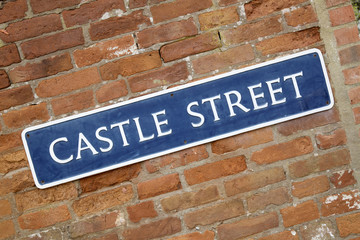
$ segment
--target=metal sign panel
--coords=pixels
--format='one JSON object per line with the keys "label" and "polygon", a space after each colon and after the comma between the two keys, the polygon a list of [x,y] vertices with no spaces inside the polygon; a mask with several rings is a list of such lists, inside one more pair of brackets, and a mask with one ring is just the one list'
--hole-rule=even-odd
{"label": "metal sign panel", "polygon": [[106,171],[216,140],[300,117],[332,108],[334,102],[327,74],[321,53],[317,48],[296,54],[195,82],[102,108],[25,129],[22,134],[22,138],[35,182],[38,188],[45,188]]}

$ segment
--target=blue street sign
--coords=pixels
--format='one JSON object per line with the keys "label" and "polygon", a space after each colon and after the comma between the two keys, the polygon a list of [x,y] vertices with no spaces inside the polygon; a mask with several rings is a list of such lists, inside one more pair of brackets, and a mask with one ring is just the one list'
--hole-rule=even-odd
{"label": "blue street sign", "polygon": [[38,188],[49,187],[99,173],[216,140],[271,125],[329,109],[333,106],[334,102],[321,51],[313,49],[253,66],[213,77],[102,108],[25,129],[22,134],[22,138],[35,182]]}

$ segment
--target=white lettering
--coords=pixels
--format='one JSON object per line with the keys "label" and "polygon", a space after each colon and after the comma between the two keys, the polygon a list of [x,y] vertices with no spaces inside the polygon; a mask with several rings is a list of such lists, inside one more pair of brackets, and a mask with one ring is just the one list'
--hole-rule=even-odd
{"label": "white lettering", "polygon": [[127,140],[123,126],[126,124],[130,124],[130,122],[131,121],[127,120],[119,123],[112,124],[110,127],[111,127],[111,129],[115,127],[118,127],[122,138],[123,144],[123,146],[128,146],[129,144]]}
{"label": "white lettering", "polygon": [[135,117],[137,118],[133,118],[133,119],[135,122],[138,133],[139,139],[140,139],[139,142],[141,142],[153,139],[154,138],[154,134],[151,135],[147,137],[144,137],[139,121],[139,117]]}
{"label": "white lettering", "polygon": [[[95,149],[83,134],[84,133],[79,133],[78,146],[78,150],[76,159],[81,159],[81,151],[88,149],[90,149],[93,155],[99,154],[98,153]],[[84,142],[86,146],[84,147],[82,147],[82,142]]]}
{"label": "white lettering", "polygon": [[214,122],[220,120],[220,119],[217,112],[215,104],[215,100],[217,99],[221,99],[220,93],[219,95],[212,97],[204,99],[202,99],[202,104],[204,104],[206,102],[210,102],[210,104],[213,114],[214,118]]}
{"label": "white lettering", "polygon": [[[226,98],[228,106],[230,113],[230,117],[236,116],[236,115],[234,111],[233,107],[236,106],[242,110],[242,111],[247,112],[251,110],[245,107],[241,104],[240,105],[241,98],[241,94],[237,91],[233,90],[225,93],[224,94]],[[232,103],[230,98],[230,94],[236,95],[237,99],[235,103]]]}
{"label": "white lettering", "polygon": [[107,127],[103,126],[105,127],[101,127],[97,129],[95,134],[97,139],[101,141],[107,142],[109,146],[107,147],[109,148],[101,148],[100,146],[100,149],[102,152],[106,152],[110,151],[113,147],[113,143],[111,139],[101,136],[100,133],[102,131],[107,131]]}
{"label": "white lettering", "polygon": [[188,104],[187,109],[188,114],[194,117],[196,117],[200,118],[200,122],[198,123],[191,123],[193,127],[200,127],[204,124],[204,120],[205,120],[203,115],[197,112],[192,111],[191,108],[193,106],[199,106],[199,104],[196,100],[195,102],[190,102],[192,103]]}
{"label": "white lettering", "polygon": [[49,149],[50,155],[55,162],[62,164],[64,164],[71,161],[72,159],[73,161],[73,156],[72,154],[69,158],[65,159],[60,159],[55,155],[54,151],[54,147],[56,143],[61,142],[68,142],[68,139],[65,137],[61,137],[63,138],[59,138],[53,141],[50,145]]}
{"label": "white lettering", "polygon": [[286,102],[286,98],[284,97],[283,99],[277,100],[276,99],[275,94],[278,93],[282,93],[282,88],[273,89],[272,83],[280,83],[280,78],[276,78],[278,79],[271,80],[266,82],[266,83],[268,87],[272,102],[272,105],[275,105],[280,104]]}
{"label": "white lettering", "polygon": [[302,97],[300,93],[296,78],[296,77],[301,76],[303,76],[303,72],[302,71],[291,75],[289,75],[284,77],[284,81],[289,80],[287,79],[291,79],[295,90],[296,96],[296,98],[300,98]]}
{"label": "white lettering", "polygon": [[264,94],[263,92],[259,94],[255,95],[254,90],[256,88],[260,88],[262,87],[262,83],[259,83],[259,84],[251,86],[248,87],[251,97],[254,107],[254,110],[263,109],[261,108],[266,108],[268,105],[268,103],[264,103],[264,104],[259,106],[256,99],[260,98],[264,98]]}
{"label": "white lettering", "polygon": [[171,129],[166,132],[162,132],[161,127],[161,125],[166,125],[168,124],[168,120],[167,119],[163,121],[159,122],[158,117],[160,115],[165,115],[165,109],[159,112],[155,113],[152,114],[155,124],[157,130],[158,136],[159,137],[171,134],[172,133],[172,129]]}

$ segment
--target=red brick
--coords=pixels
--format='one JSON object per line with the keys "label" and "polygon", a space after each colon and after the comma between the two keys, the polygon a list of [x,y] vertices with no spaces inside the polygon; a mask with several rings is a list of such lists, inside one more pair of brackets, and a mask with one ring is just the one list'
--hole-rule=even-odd
{"label": "red brick", "polygon": [[118,235],[115,233],[111,233],[106,235],[105,236],[93,238],[90,239],[92,240],[119,240]]}
{"label": "red brick", "polygon": [[345,2],[348,2],[348,0],[326,0],[326,5],[328,8],[331,7],[338,5]]}
{"label": "red brick", "polygon": [[76,25],[81,25],[87,23],[92,20],[96,20],[101,18],[105,13],[115,9],[119,9],[123,11],[125,10],[124,2],[115,0],[98,0],[94,2],[90,2],[83,4],[78,8],[70,10],[64,11],[62,13],[66,26],[69,27]]}
{"label": "red brick", "polygon": [[214,232],[210,231],[205,231],[205,232],[201,234],[202,233],[196,232],[187,234],[175,237],[168,239],[169,240],[214,240],[215,234]]}
{"label": "red brick", "polygon": [[328,216],[336,214],[340,214],[360,209],[360,194],[359,190],[353,190],[345,192],[328,196],[321,199],[322,204],[321,206],[321,210],[322,216]]}
{"label": "red brick", "polygon": [[63,54],[44,59],[39,62],[32,62],[22,66],[19,66],[10,70],[9,75],[10,78],[13,83],[23,82],[50,76],[65,71],[69,70],[73,68],[70,55],[67,53]]}
{"label": "red brick", "polygon": [[3,200],[0,200],[0,217],[2,217],[7,216],[12,214],[12,210],[11,205],[9,201],[5,199],[1,199]]}
{"label": "red brick", "polygon": [[232,29],[220,30],[221,37],[223,41],[226,45],[238,44],[257,39],[257,38],[275,34],[282,31],[282,26],[280,22],[280,16],[274,16],[276,17],[271,17],[255,22],[241,25],[237,27]]}
{"label": "red brick", "polygon": [[30,0],[30,2],[32,9],[34,13],[39,13],[52,10],[59,8],[64,8],[74,6],[80,3],[82,1],[80,0],[69,0],[57,1],[39,0]]}
{"label": "red brick", "polygon": [[59,14],[52,14],[36,17],[35,17],[18,22],[12,23],[5,28],[6,34],[4,32],[0,32],[0,38],[5,42],[14,42],[42,35],[42,34],[57,31],[62,29],[62,25]]}
{"label": "red brick", "polygon": [[7,71],[1,70],[0,71],[0,89],[6,88],[10,86],[10,81],[8,76],[6,72]]}
{"label": "red brick", "polygon": [[221,154],[237,150],[238,148],[244,149],[248,148],[252,146],[261,144],[269,142],[273,140],[273,133],[271,128],[262,128],[257,130],[245,133],[231,137],[216,141],[211,144],[212,150],[213,153],[217,154]]}
{"label": "red brick", "polygon": [[257,44],[256,43],[256,48],[260,51],[262,55],[266,55],[271,54],[288,51],[293,49],[297,49],[306,47],[311,46],[316,43],[321,41],[319,28],[317,27],[307,29],[296,32],[284,34],[276,37],[264,40]]}
{"label": "red brick", "polygon": [[193,228],[196,226],[203,226],[211,224],[216,222],[220,222],[229,219],[245,214],[244,207],[241,199],[237,199],[225,202],[219,204],[204,208],[185,214],[184,219],[185,223],[188,228]]}
{"label": "red brick", "polygon": [[111,40],[100,42],[93,45],[87,48],[83,49],[79,49],[74,51],[74,57],[77,67],[81,67],[93,64],[99,62],[104,59],[108,59],[108,60],[120,57],[120,56],[132,54],[136,49],[134,38],[130,35]]}
{"label": "red brick", "polygon": [[332,175],[330,178],[331,183],[337,188],[343,188],[352,185],[356,184],[357,182],[353,175],[353,170],[344,170],[337,172],[332,174]]}
{"label": "red brick", "polygon": [[350,155],[348,149],[339,150],[318,156],[309,158],[310,159],[295,162],[289,165],[290,176],[293,178],[297,178],[306,176],[312,173],[320,172],[338,167],[349,164],[350,162]]}
{"label": "red brick", "polygon": [[282,209],[280,211],[283,217],[283,223],[285,227],[289,227],[292,226],[306,222],[320,218],[318,209],[315,202],[311,200],[306,202],[296,205],[298,206],[293,206]]}
{"label": "red brick", "polygon": [[304,7],[296,9],[287,13],[285,13],[285,18],[288,25],[291,26],[295,27],[301,25],[317,22],[317,17],[315,12],[312,6],[310,5]]}
{"label": "red brick", "polygon": [[347,5],[349,6],[346,6],[330,10],[329,9],[329,13],[330,21],[332,26],[336,26],[348,23],[354,21],[355,21],[355,17],[353,7],[352,9],[352,5]]}
{"label": "red brick", "polygon": [[302,137],[286,142],[266,147],[261,150],[254,152],[250,159],[258,164],[267,164],[303,155],[310,153],[314,150],[312,144],[310,137]]}
{"label": "red brick", "polygon": [[148,202],[143,202],[136,205],[130,206],[127,207],[127,210],[129,217],[130,220],[135,223],[139,222],[142,218],[153,218],[157,216],[159,216],[158,215],[154,208],[154,204],[153,201],[146,201]]}
{"label": "red brick", "polygon": [[178,173],[174,173],[174,174],[167,175],[154,179],[153,179],[137,184],[139,199],[143,199],[152,197],[177,190],[182,188]]}
{"label": "red brick", "polygon": [[106,64],[100,67],[101,76],[105,80],[112,80],[116,79],[119,75],[124,76],[129,76],[141,72],[153,69],[161,66],[162,64],[158,51],[154,51],[145,53],[142,54],[134,55],[130,57],[123,58],[119,60],[112,62]]}
{"label": "red brick", "polygon": [[0,152],[1,152],[17,147],[22,146],[21,136],[21,132],[19,131],[20,132],[16,132],[8,134],[0,135]]}
{"label": "red brick", "polygon": [[355,84],[360,82],[360,66],[356,67],[343,70],[343,72],[345,79],[345,84],[349,85],[351,84]]}
{"label": "red brick", "polygon": [[99,103],[102,103],[107,102],[111,100],[117,99],[121,97],[126,96],[128,93],[127,87],[125,81],[123,80],[118,80],[120,81],[111,82],[104,85],[99,88],[96,92],[96,98]]}
{"label": "red brick", "polygon": [[129,0],[129,7],[132,9],[146,6],[146,5],[148,1],[146,0]]}
{"label": "red brick", "polygon": [[86,178],[80,180],[80,186],[83,194],[84,193],[85,193],[98,190],[99,189],[117,184],[127,181],[128,181],[138,176],[140,172],[141,168],[140,164],[133,164],[128,166],[127,166],[117,169],[99,174]]}
{"label": "red brick", "polygon": [[277,205],[277,206],[281,205],[285,203],[291,202],[291,198],[288,193],[286,188],[279,188],[277,189],[269,190],[269,191],[261,193],[257,193],[247,198],[247,203],[248,209],[250,212],[254,212],[258,210],[262,210],[271,205]]}
{"label": "red brick", "polygon": [[32,101],[34,98],[32,90],[30,86],[28,85],[27,85],[19,87],[0,91],[0,110],[4,110],[9,108],[15,106],[21,105]]}
{"label": "red brick", "polygon": [[200,190],[196,192],[187,192],[180,194],[171,196],[167,198],[162,199],[161,202],[162,207],[166,212],[173,211],[173,210],[178,211],[194,207],[211,202],[218,200],[220,197],[218,190],[216,186],[212,185],[212,186],[207,187]]}
{"label": "red brick", "polygon": [[300,131],[307,130],[333,123],[340,121],[339,114],[336,108],[333,108],[333,109],[318,113],[293,120],[283,123],[279,124],[277,129],[279,133],[285,136],[288,136],[294,133],[296,133]]}
{"label": "red brick", "polygon": [[174,234],[181,231],[181,220],[178,218],[173,217],[169,217],[169,218],[164,219],[154,222],[142,225],[140,227],[136,228],[127,228],[123,233],[124,240],[143,240],[157,238],[161,238],[170,235]]}
{"label": "red brick", "polygon": [[90,36],[93,41],[112,37],[118,35],[138,30],[140,25],[145,24],[150,26],[150,21],[148,17],[144,15],[142,11],[135,11],[130,14],[125,16],[119,17],[115,17],[111,18],[98,22],[92,23],[89,30]]}
{"label": "red brick", "polygon": [[89,107],[94,106],[94,102],[93,91],[91,90],[74,94],[65,96],[63,97],[52,100],[51,103],[55,117],[62,114],[69,113],[74,111],[78,111],[89,108]]}
{"label": "red brick", "polygon": [[334,29],[334,33],[337,43],[337,45],[340,46],[356,42],[360,40],[359,35],[359,31],[356,25],[355,26],[347,28],[343,28],[335,30]]}
{"label": "red brick", "polygon": [[337,129],[332,132],[333,133],[321,135],[323,134],[317,134],[316,136],[317,146],[321,149],[327,149],[338,146],[345,145],[347,141],[346,134],[344,129]]}
{"label": "red brick", "polygon": [[26,13],[28,9],[26,0],[19,0],[17,1],[10,1],[2,3],[2,7],[0,10],[0,23],[4,23],[12,20],[19,19],[25,17]]}
{"label": "red brick", "polygon": [[219,240],[227,240],[238,239],[268,230],[269,229],[277,227],[279,225],[279,221],[278,216],[275,212],[271,212],[266,214],[241,220],[233,223],[223,224],[217,228],[218,232],[218,236]]}
{"label": "red brick", "polygon": [[195,73],[199,74],[206,73],[211,71],[238,64],[243,63],[255,59],[255,56],[252,47],[249,45],[244,45],[236,47],[227,50],[223,52],[219,52],[201,57],[197,58],[192,62]]}
{"label": "red brick", "polygon": [[110,213],[105,214],[98,216],[97,216],[84,220],[73,223],[69,226],[69,230],[71,238],[75,238],[86,235],[87,234],[96,232],[105,231],[104,230],[116,227],[116,221],[118,216],[118,212],[112,212]]}
{"label": "red brick", "polygon": [[307,0],[290,0],[286,1],[270,0],[254,0],[247,3],[245,5],[245,11],[247,18],[247,20],[250,20],[262,17],[270,14],[277,11],[297,5],[306,1]]}
{"label": "red brick", "polygon": [[225,182],[225,189],[227,196],[232,196],[239,193],[242,193],[257,189],[275,183],[285,180],[286,178],[283,168],[278,167],[254,173],[243,176],[229,181]]}
{"label": "red brick", "polygon": [[63,239],[65,234],[62,232],[60,228],[53,227],[53,228],[47,230],[39,231],[35,234],[28,235],[27,237],[23,238],[20,239],[22,240],[36,240],[53,239]]}
{"label": "red brick", "polygon": [[149,47],[157,43],[167,42],[185,37],[196,35],[198,33],[197,28],[192,18],[189,19],[165,24],[143,30],[136,34],[138,41],[139,47],[144,48]]}
{"label": "red brick", "polygon": [[234,4],[238,2],[237,0],[219,0],[218,2],[219,6],[226,6]]}
{"label": "red brick", "polygon": [[335,239],[336,234],[336,230],[333,225],[330,221],[326,219],[327,220],[321,220],[307,224],[307,225],[301,227],[300,231],[302,236],[304,240],[313,240],[317,238],[321,238],[321,240],[330,240]]}
{"label": "red brick", "polygon": [[12,152],[2,155],[0,155],[0,173],[2,174],[6,174],[11,171],[27,166],[27,159],[25,153],[25,151],[21,150],[20,151]]}
{"label": "red brick", "polygon": [[[58,33],[48,36],[30,40],[21,44],[21,47],[23,51],[24,55],[26,59],[33,59],[47,54],[66,49],[70,48],[84,44],[84,37],[81,28],[73,29]],[[53,44],[49,44],[50,41]]]}
{"label": "red brick", "polygon": [[34,186],[34,182],[30,171],[29,170],[25,170],[14,174],[9,177],[5,177],[0,180],[0,196],[3,195],[10,193],[14,193],[22,190],[26,188]]}
{"label": "red brick", "polygon": [[360,61],[360,45],[354,45],[356,46],[352,46],[339,51],[339,53],[340,61],[341,65],[344,65]]}
{"label": "red brick", "polygon": [[83,88],[87,87],[93,84],[101,82],[100,76],[96,67],[93,67],[76,72],[44,80],[40,82],[35,90],[37,95],[42,98],[51,97],[66,93]]}
{"label": "red brick", "polygon": [[169,3],[165,3],[151,7],[150,10],[152,15],[154,19],[154,23],[157,23],[174,18],[206,9],[211,7],[213,4],[211,0],[199,0],[195,2],[191,0],[177,0]]}
{"label": "red brick", "polygon": [[141,92],[153,88],[167,85],[178,82],[181,80],[186,80],[189,75],[186,62],[181,62],[173,65],[154,70],[150,72],[144,73],[128,79],[130,87],[132,92]]}
{"label": "red brick", "polygon": [[35,121],[38,121],[43,122],[47,121],[50,117],[47,110],[47,104],[45,103],[41,103],[37,105],[32,105],[19,109],[21,110],[16,110],[8,112],[3,114],[3,118],[5,125],[6,125],[11,128],[17,128],[28,125]]}
{"label": "red brick", "polygon": [[72,207],[74,211],[78,216],[82,216],[86,214],[99,212],[99,211],[119,205],[120,205],[132,199],[133,197],[133,190],[130,184],[125,186],[122,186],[118,188],[109,190],[107,191],[94,194],[81,198],[73,202]]}
{"label": "red brick", "polygon": [[360,102],[360,87],[355,87],[357,88],[353,88],[349,90],[348,94],[350,99],[350,103],[352,104],[356,104]]}
{"label": "red brick", "polygon": [[145,162],[145,166],[147,170],[149,173],[153,173],[160,170],[160,169],[170,165],[171,169],[186,165],[196,161],[199,161],[208,158],[208,154],[204,145],[200,145],[202,146],[199,146],[187,149],[173,153],[157,158],[149,160]]}
{"label": "red brick", "polygon": [[257,239],[260,240],[299,240],[299,238],[297,234],[294,230],[290,231],[286,231],[274,234],[264,237]]}
{"label": "red brick", "polygon": [[37,229],[50,226],[60,222],[63,222],[68,220],[71,219],[70,213],[66,205],[62,205],[62,206],[51,208],[52,209],[41,210],[37,212],[30,213],[22,215],[18,218],[18,221],[21,229]]}
{"label": "red brick", "polygon": [[310,178],[300,182],[293,182],[292,185],[292,195],[299,198],[302,198],[320,193],[328,191],[330,188],[330,184],[328,179],[327,176],[317,176],[319,177]]}
{"label": "red brick", "polygon": [[182,58],[199,53],[208,51],[212,50],[221,46],[220,40],[218,35],[214,32],[209,32],[195,37],[172,43],[163,46],[160,50],[161,57],[163,58],[164,62],[167,62]]}
{"label": "red brick", "polygon": [[201,30],[206,30],[234,23],[238,21],[239,21],[239,16],[237,12],[237,8],[238,7],[234,6],[233,7],[225,8],[209,12],[203,13],[198,16]]}
{"label": "red brick", "polygon": [[239,156],[207,164],[197,167],[190,169],[184,170],[184,175],[187,182],[190,185],[198,184],[204,182],[223,177],[235,174],[243,171],[247,169],[245,158],[245,156]]}
{"label": "red brick", "polygon": [[360,233],[360,213],[355,213],[353,214],[344,216],[336,218],[337,227],[338,227],[340,234],[341,237],[345,237],[351,234],[355,234]]}
{"label": "red brick", "polygon": [[14,224],[12,220],[5,220],[0,222],[0,239],[3,239],[8,238],[16,235]]}
{"label": "red brick", "polygon": [[0,47],[0,57],[1,55],[0,62],[0,67],[3,67],[8,66],[14,63],[18,63],[21,61],[19,53],[17,48],[15,44],[11,44],[4,46]]}
{"label": "red brick", "polygon": [[18,193],[15,195],[16,205],[19,212],[22,212],[34,208],[65,200],[69,200],[74,199],[78,196],[78,192],[74,183],[70,183],[64,184],[51,188],[45,189],[36,189],[25,192]]}
{"label": "red brick", "polygon": [[358,108],[353,108],[353,112],[355,120],[355,124],[359,124],[360,122],[360,107],[356,107]]}

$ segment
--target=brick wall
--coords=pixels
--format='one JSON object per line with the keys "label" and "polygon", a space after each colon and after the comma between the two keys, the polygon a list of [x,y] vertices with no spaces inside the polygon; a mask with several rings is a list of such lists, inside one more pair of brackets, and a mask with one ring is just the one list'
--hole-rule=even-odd
{"label": "brick wall", "polygon": [[[17,0],[0,2],[0,239],[76,239],[111,240],[170,239],[175,240],[288,239],[360,239],[360,141],[360,40],[350,0],[126,0],[62,0],[58,1],[36,0]],[[20,137],[21,131],[26,127],[86,111],[146,94],[261,62],[309,48],[319,48],[324,54],[336,101],[335,107],[331,110],[220,140],[44,190],[36,189],[30,172]]]}

